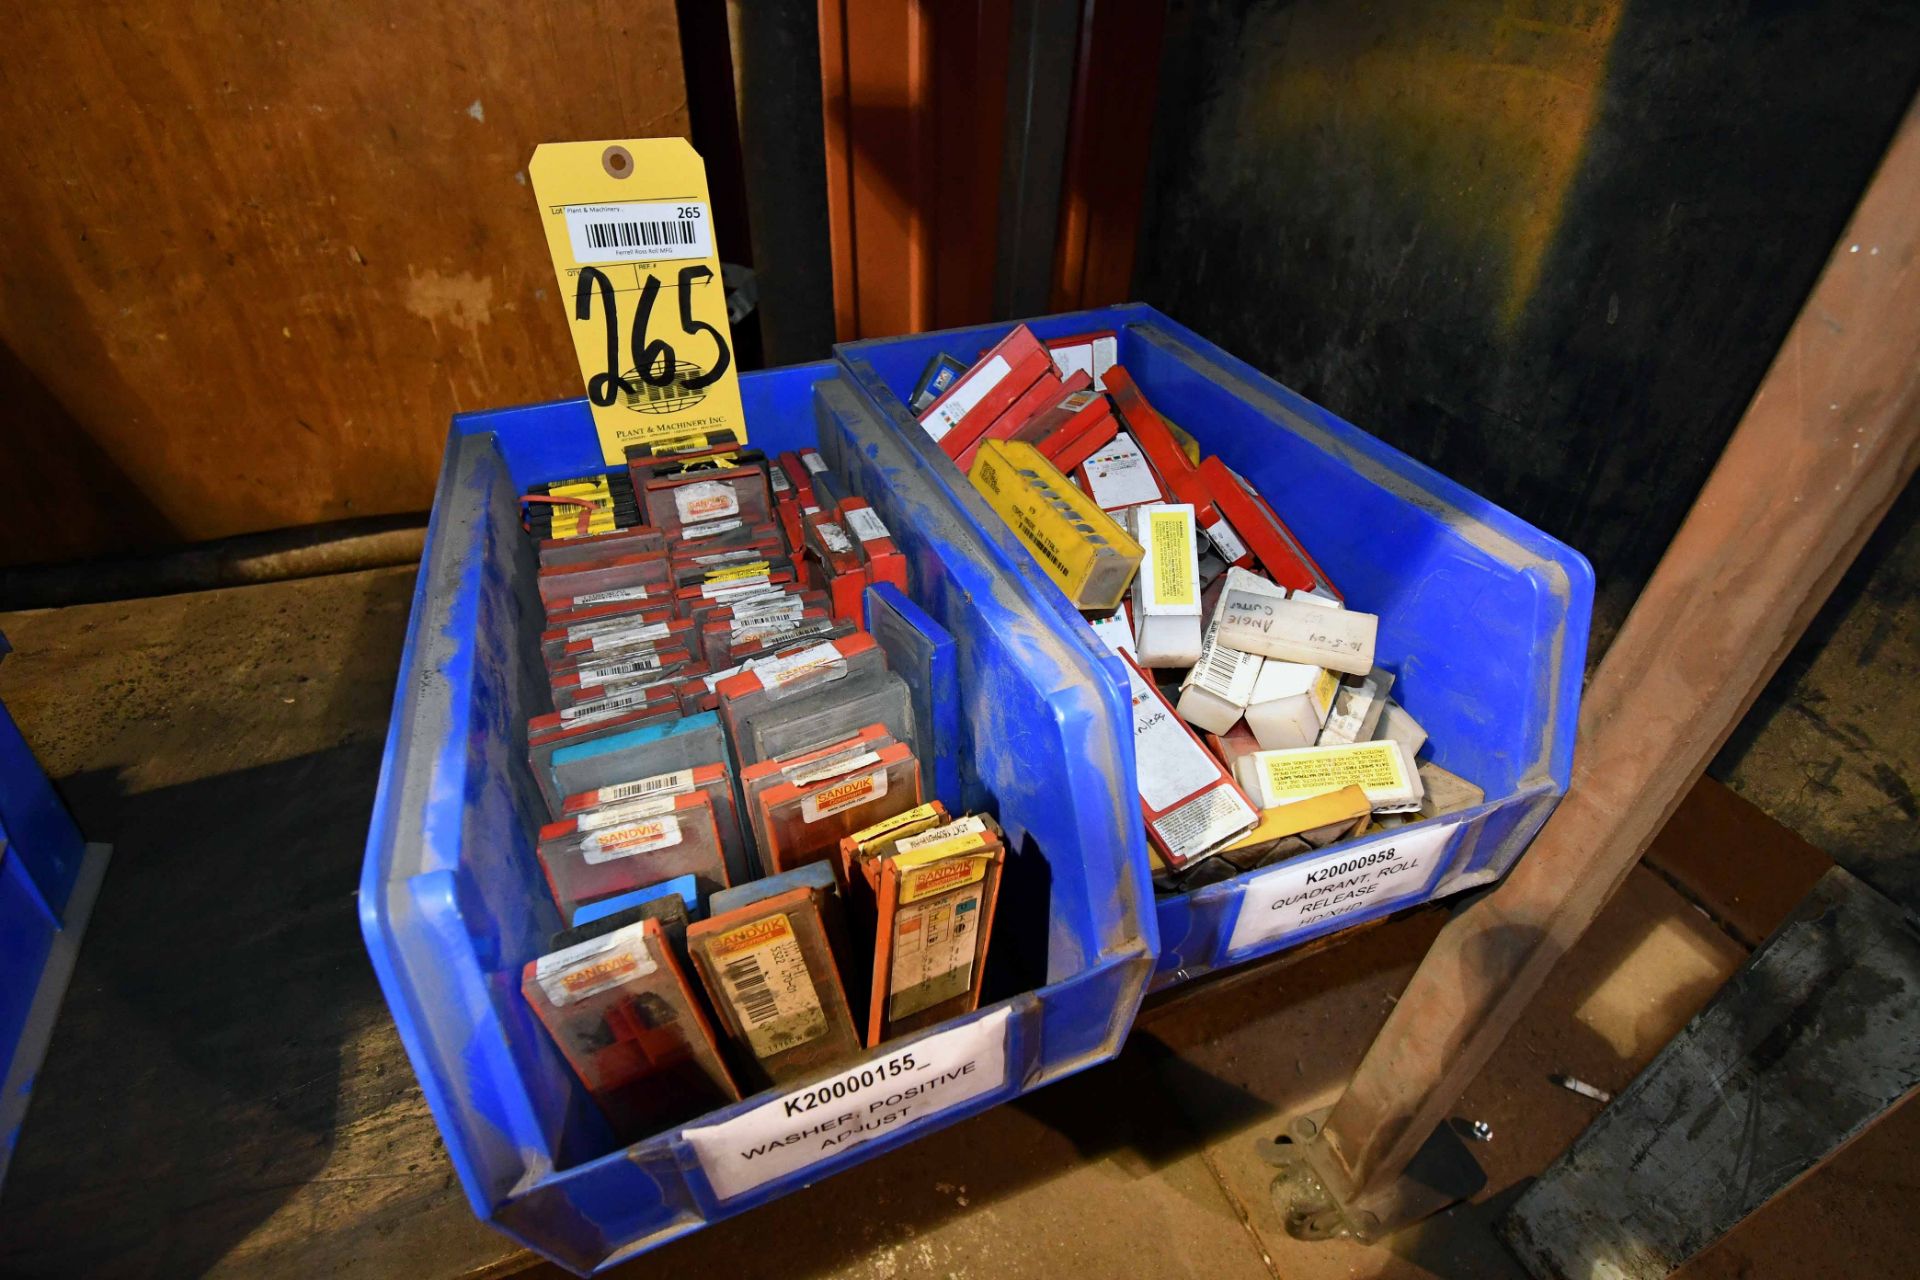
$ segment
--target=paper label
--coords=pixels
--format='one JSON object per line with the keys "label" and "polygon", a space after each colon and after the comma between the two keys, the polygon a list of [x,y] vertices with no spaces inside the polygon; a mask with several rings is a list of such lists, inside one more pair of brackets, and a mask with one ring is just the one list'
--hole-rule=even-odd
{"label": "paper label", "polygon": [[707,944],[708,957],[756,1057],[766,1059],[826,1034],[828,1022],[807,967],[805,955],[787,914],[776,913],[714,937]]}
{"label": "paper label", "polygon": [[1418,798],[1420,790],[1411,786],[1402,748],[1390,740],[1349,745],[1260,752],[1253,758],[1260,782],[1262,805],[1271,807],[1333,791],[1349,785],[1360,785],[1376,807]]}
{"label": "paper label", "polygon": [[854,755],[837,757],[789,775],[794,785],[804,787],[876,762],[880,759],[879,752],[865,751]]}
{"label": "paper label", "polygon": [[946,1031],[939,1032],[795,1090],[716,1125],[685,1129],[683,1133],[718,1199],[728,1200],[875,1138],[898,1132],[918,1121],[1002,1089],[1007,1081],[1007,1047],[1010,1010],[1002,1008]]}
{"label": "paper label", "polygon": [[891,1019],[902,1019],[966,992],[970,986],[980,920],[984,886],[976,883],[969,889],[902,907],[895,914],[889,993],[889,1012]]}
{"label": "paper label", "polygon": [[[692,525],[684,525],[681,531],[682,538],[686,540],[697,540],[716,536],[742,528],[744,523],[740,518],[720,519]],[[716,557],[695,557],[694,563],[709,563],[715,561]]]}
{"label": "paper label", "polygon": [[1147,586],[1141,601],[1149,609],[1198,613],[1199,601],[1192,516],[1190,508],[1153,508],[1146,512],[1142,540],[1150,565],[1150,573],[1143,575]]}
{"label": "paper label", "polygon": [[1377,615],[1258,594],[1230,587],[1223,593],[1218,609],[1216,639],[1225,646],[1287,661],[1307,663],[1362,676],[1370,672],[1378,622]]}
{"label": "paper label", "polygon": [[846,524],[862,542],[869,542],[890,539],[890,533],[883,521],[871,508],[848,508],[843,515]]}
{"label": "paper label", "polygon": [[933,803],[925,803],[900,814],[894,815],[853,833],[852,838],[863,852],[870,846],[912,826],[933,821],[937,815]]}
{"label": "paper label", "polygon": [[622,466],[628,444],[665,444],[697,434],[728,430],[743,444],[747,437],[703,163],[685,138],[669,137],[615,142],[549,143],[536,148],[528,169],[555,270],[558,294],[577,353],[605,463]]}
{"label": "paper label", "polygon": [[670,634],[671,628],[669,622],[660,622],[625,630],[610,630],[597,633],[591,636],[591,650],[597,652],[629,646],[661,638]]}
{"label": "paper label", "polygon": [[584,594],[572,598],[570,603],[572,607],[647,599],[649,595],[648,587],[640,586],[629,586]]}
{"label": "paper label", "polygon": [[628,800],[690,793],[694,788],[694,770],[682,769],[626,783],[599,788],[594,794],[596,802],[601,805],[614,804]]}
{"label": "paper label", "polygon": [[1223,517],[1206,528],[1207,535],[1222,558],[1230,564],[1240,560],[1248,554],[1248,548],[1228,521]]}
{"label": "paper label", "polygon": [[800,460],[810,475],[817,475],[825,472],[828,468],[821,454],[816,451],[811,450],[800,453]]}
{"label": "paper label", "polygon": [[580,667],[577,672],[577,687],[582,690],[596,688],[625,681],[659,672],[662,668],[662,659],[656,654],[650,653],[645,656],[631,658],[623,661],[603,663]]}
{"label": "paper label", "polygon": [[703,584],[700,589],[700,596],[705,599],[722,600],[758,593],[762,589],[771,585],[769,571],[763,567],[756,570],[747,565],[744,575],[736,577],[721,577]]}
{"label": "paper label", "polygon": [[1147,459],[1129,433],[1120,430],[1113,440],[1087,458],[1083,466],[1089,494],[1103,509],[1110,511],[1145,503],[1163,501],[1164,495]]}
{"label": "paper label", "polygon": [[[950,842],[978,843],[974,838],[987,830],[984,820],[979,815],[969,815],[901,840],[895,846],[895,856],[920,851],[928,851],[930,856],[933,850]],[[907,884],[903,878],[902,896],[907,892]]]}
{"label": "paper label", "polygon": [[845,663],[834,643],[826,643],[809,647],[789,655],[778,656],[756,668],[762,687],[769,690],[779,689],[811,677],[836,678],[845,672]]}
{"label": "paper label", "polygon": [[672,490],[675,509],[683,525],[719,520],[736,515],[740,509],[737,492],[733,485],[720,481],[698,481],[677,486]]}
{"label": "paper label", "polygon": [[604,719],[614,718],[631,710],[643,708],[650,700],[639,692],[602,699],[559,709],[558,714],[563,724],[585,725]]}
{"label": "paper label", "polygon": [[605,617],[568,625],[563,632],[566,644],[600,635],[614,634],[636,626],[636,617],[629,612],[614,616]]}
{"label": "paper label", "polygon": [[669,813],[654,817],[630,822],[588,835],[581,843],[583,860],[591,866],[674,846],[680,843],[683,836],[678,818]]}
{"label": "paper label", "polygon": [[580,264],[601,264],[634,261],[665,261],[704,258],[711,254],[708,211],[704,203],[626,201],[614,203],[566,206],[563,211],[574,261]]}
{"label": "paper label", "polygon": [[769,469],[769,480],[772,491],[775,495],[790,493],[792,487],[782,467],[774,466]]}
{"label": "paper label", "polygon": [[1458,825],[1413,829],[1362,843],[1344,845],[1326,853],[1263,872],[1248,882],[1227,947],[1230,954],[1299,930],[1404,898],[1426,886]]}
{"label": "paper label", "polygon": [[646,947],[643,922],[636,923],[538,958],[535,969],[536,981],[552,1004],[561,1008],[633,980],[650,976],[657,968]]}
{"label": "paper label", "polygon": [[980,836],[952,837],[938,845],[924,846],[915,853],[897,853],[893,859],[898,877],[897,902],[907,904],[950,892],[983,879],[993,858],[985,852],[963,857],[952,857],[941,845],[952,845],[980,849]]}
{"label": "paper label", "polygon": [[888,790],[888,771],[883,768],[870,773],[831,784],[802,797],[801,809],[803,821],[812,823],[832,815],[884,797]]}
{"label": "paper label", "polygon": [[1252,826],[1259,817],[1233,787],[1223,783],[1199,795],[1153,822],[1154,831],[1164,845],[1168,858],[1178,865],[1222,844]]}
{"label": "paper label", "polygon": [[789,622],[801,617],[805,609],[805,601],[798,595],[782,595],[771,603],[753,602],[734,606],[731,620],[735,632],[747,627],[779,622]]}
{"label": "paper label", "polygon": [[823,545],[831,552],[838,554],[849,554],[853,552],[854,545],[846,530],[836,523],[823,521],[814,526]]}
{"label": "paper label", "polygon": [[1245,707],[1250,704],[1265,661],[1259,656],[1230,649],[1210,641],[1203,649],[1201,660],[1189,672],[1184,685],[1198,687],[1233,706]]}
{"label": "paper label", "polygon": [[638,820],[672,812],[677,804],[675,793],[657,794],[624,801],[576,814],[573,820],[577,829],[582,832],[592,832]]}
{"label": "paper label", "polygon": [[1139,796],[1153,812],[1165,810],[1222,778],[1221,767],[1191,736],[1156,691],[1149,686],[1132,665],[1128,664]]}
{"label": "paper label", "polygon": [[921,424],[935,441],[940,440],[956,426],[966,414],[1010,374],[1011,369],[1004,356],[996,354],[969,374],[921,419]]}

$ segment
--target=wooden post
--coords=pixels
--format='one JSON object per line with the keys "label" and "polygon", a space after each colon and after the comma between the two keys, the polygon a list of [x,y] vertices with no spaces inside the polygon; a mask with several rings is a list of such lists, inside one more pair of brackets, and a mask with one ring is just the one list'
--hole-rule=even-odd
{"label": "wooden post", "polygon": [[[1349,1223],[1373,1213],[1379,1234],[1394,1229],[1395,1183],[1517,1020],[1558,959],[1588,927],[1768,680],[1912,474],[1920,450],[1920,193],[1920,106],[1905,117],[1883,162],[1711,476],[1594,677],[1584,705],[1571,791],[1507,880],[1446,925],[1311,1145],[1308,1159]],[[1690,359],[1686,335],[1675,333],[1674,359]]]}

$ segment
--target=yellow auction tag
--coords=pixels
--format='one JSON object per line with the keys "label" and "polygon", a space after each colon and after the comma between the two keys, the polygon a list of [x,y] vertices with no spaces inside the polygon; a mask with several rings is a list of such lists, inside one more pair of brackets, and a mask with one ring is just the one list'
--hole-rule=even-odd
{"label": "yellow auction tag", "polygon": [[746,433],[703,163],[687,141],[678,137],[608,142],[550,143],[536,147],[529,169],[606,464],[623,464],[629,444],[669,445],[684,437],[729,430],[744,444]]}

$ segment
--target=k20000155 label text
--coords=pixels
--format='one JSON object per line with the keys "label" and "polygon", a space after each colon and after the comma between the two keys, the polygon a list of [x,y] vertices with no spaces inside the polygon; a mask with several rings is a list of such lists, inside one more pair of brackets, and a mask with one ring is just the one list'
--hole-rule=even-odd
{"label": "k20000155 label text", "polygon": [[718,1198],[730,1199],[853,1147],[1002,1088],[1006,1082],[1010,1010],[1003,1008],[968,1024],[919,1040],[900,1050],[793,1091],[721,1123],[682,1131]]}

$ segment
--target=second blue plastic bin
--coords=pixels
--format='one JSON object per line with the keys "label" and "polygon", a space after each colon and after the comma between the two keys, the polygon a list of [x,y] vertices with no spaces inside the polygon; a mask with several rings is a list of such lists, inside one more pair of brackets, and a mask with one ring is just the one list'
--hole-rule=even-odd
{"label": "second blue plastic bin", "polygon": [[[1297,929],[1270,928],[1256,917],[1312,856],[1156,902],[1160,952],[1154,986],[1178,982],[1502,876],[1528,844],[1568,786],[1592,599],[1592,569],[1579,553],[1284,387],[1149,307],[1135,304],[1029,321],[1042,340],[1093,331],[1114,331],[1120,359],[1155,408],[1251,482],[1265,496],[1356,608],[1381,615],[1377,663],[1397,674],[1393,694],[1431,734],[1425,757],[1483,787],[1485,804],[1402,829],[1387,841],[1421,849],[1425,876]],[[1012,328],[999,325],[845,344],[835,350],[851,378],[1003,564],[1018,574],[1060,637],[1101,661],[1101,678],[1119,685],[1120,671],[1078,612],[908,412],[904,403],[924,365],[939,352],[969,363]],[[1061,781],[1071,789],[1095,785],[1098,762],[1066,760]],[[1129,784],[1133,769],[1128,719],[1118,717],[1112,731],[1126,739]]]}

